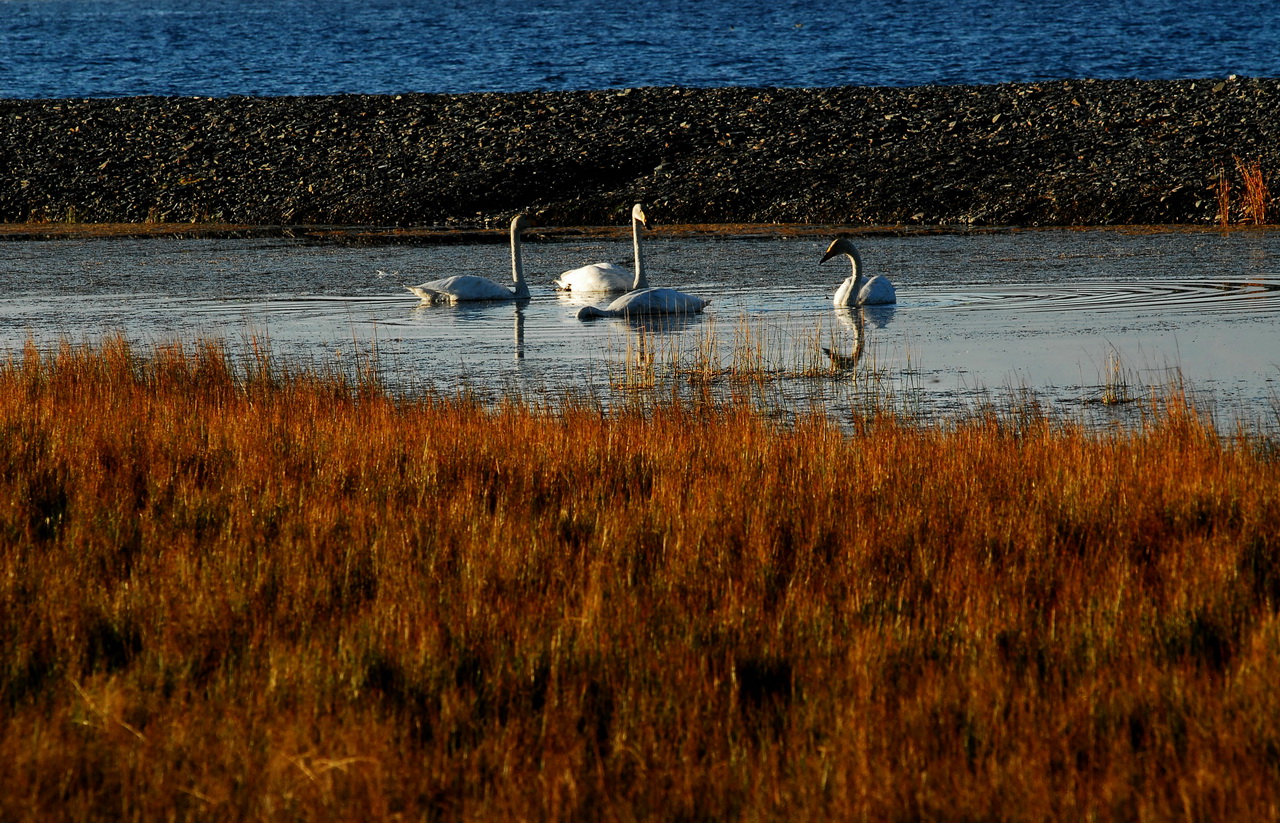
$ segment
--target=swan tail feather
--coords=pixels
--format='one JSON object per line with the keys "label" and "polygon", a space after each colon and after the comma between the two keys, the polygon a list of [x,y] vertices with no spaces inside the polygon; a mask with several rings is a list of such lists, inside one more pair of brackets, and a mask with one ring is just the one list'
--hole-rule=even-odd
{"label": "swan tail feather", "polygon": [[448,302],[450,296],[445,293],[424,288],[420,286],[413,286],[405,285],[406,289],[420,298],[426,303],[433,304],[444,302]]}

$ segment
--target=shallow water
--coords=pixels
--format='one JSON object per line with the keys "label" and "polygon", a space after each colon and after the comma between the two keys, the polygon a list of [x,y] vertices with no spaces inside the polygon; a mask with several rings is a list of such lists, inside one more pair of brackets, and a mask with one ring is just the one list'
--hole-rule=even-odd
{"label": "shallow water", "polygon": [[857,369],[821,379],[795,376],[822,358],[817,347],[852,348],[852,322],[831,309],[830,296],[849,270],[843,258],[818,266],[826,240],[732,238],[646,239],[650,280],[713,299],[706,313],[663,327],[617,320],[577,321],[575,302],[554,292],[549,283],[559,271],[599,259],[629,264],[629,241],[526,242],[524,255],[533,298],[527,303],[424,307],[400,285],[464,272],[506,279],[511,268],[507,249],[498,245],[348,247],[289,240],[122,240],[0,243],[0,348],[17,353],[28,340],[45,349],[120,333],[138,345],[221,338],[236,352],[257,341],[284,362],[348,371],[373,356],[385,380],[398,391],[453,390],[463,383],[491,393],[585,390],[607,400],[626,380],[624,364],[644,343],[658,352],[657,363],[693,362],[710,351],[725,368],[743,362],[743,350],[759,352],[781,404],[801,404],[816,395],[838,410],[858,402],[859,393],[876,391],[942,414],[1027,391],[1050,406],[1069,411],[1090,408],[1108,391],[1127,385],[1132,396],[1181,380],[1221,418],[1276,423],[1280,378],[1280,232],[1129,233],[1097,230],[861,238],[859,243],[868,273],[885,273],[898,285],[898,306],[864,310],[864,354]]}

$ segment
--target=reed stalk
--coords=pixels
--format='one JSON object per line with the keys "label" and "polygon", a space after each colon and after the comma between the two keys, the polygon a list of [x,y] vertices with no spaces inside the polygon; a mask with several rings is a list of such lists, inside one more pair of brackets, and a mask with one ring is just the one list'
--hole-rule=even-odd
{"label": "reed stalk", "polygon": [[1258,160],[1248,161],[1233,155],[1236,166],[1241,176],[1244,191],[1242,211],[1246,218],[1256,225],[1266,225],[1267,210],[1270,199],[1269,192]]}
{"label": "reed stalk", "polygon": [[1218,181],[1216,189],[1217,201],[1217,217],[1218,225],[1223,228],[1229,227],[1231,223],[1231,181],[1227,178],[1225,167],[1219,165]]}

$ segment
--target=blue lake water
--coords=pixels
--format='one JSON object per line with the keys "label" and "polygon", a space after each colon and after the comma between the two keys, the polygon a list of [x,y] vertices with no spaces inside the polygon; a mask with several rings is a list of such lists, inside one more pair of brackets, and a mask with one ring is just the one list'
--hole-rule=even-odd
{"label": "blue lake water", "polygon": [[[768,373],[762,389],[772,407],[799,408],[814,400],[837,415],[886,395],[926,413],[945,416],[1031,394],[1056,413],[1125,419],[1142,412],[1141,401],[1108,408],[1098,403],[1109,389],[1125,388],[1135,401],[1163,394],[1180,382],[1223,423],[1239,420],[1276,431],[1280,420],[1280,233],[1061,231],[864,238],[859,243],[868,272],[888,274],[898,287],[898,306],[864,311],[862,360],[854,370],[806,376],[822,345],[850,352],[855,325],[831,306],[831,295],[849,270],[843,258],[819,265],[827,239],[651,238],[645,241],[651,282],[713,299],[705,313],[669,324],[574,318],[579,302],[554,292],[551,282],[562,270],[600,260],[629,264],[630,244],[624,240],[527,242],[523,253],[532,296],[528,302],[425,307],[401,285],[461,273],[509,279],[509,252],[501,245],[344,247],[286,240],[104,240],[0,243],[0,356],[19,354],[28,341],[46,350],[121,333],[144,349],[157,343],[214,339],[243,354],[257,341],[286,363],[353,373],[358,363],[374,363],[393,390],[453,392],[465,384],[483,392],[552,396],[582,391],[608,402],[630,392],[628,367],[643,350],[654,352],[656,377],[671,376],[670,364],[712,359],[724,370],[743,365]],[[723,375],[712,388],[723,393],[744,390]],[[688,392],[686,377],[673,382]]]}
{"label": "blue lake water", "polygon": [[642,3],[604,3],[591,0],[529,0],[525,2],[354,0],[0,0],[0,97],[18,98],[153,95],[254,95],[551,90],[646,86],[788,86],[975,84],[1085,77],[1153,79],[1280,75],[1280,5],[1270,0],[1238,0],[1226,6],[1212,0],[1076,0],[1070,3],[1031,3],[1014,0],[816,2],[812,0],[648,0]]}

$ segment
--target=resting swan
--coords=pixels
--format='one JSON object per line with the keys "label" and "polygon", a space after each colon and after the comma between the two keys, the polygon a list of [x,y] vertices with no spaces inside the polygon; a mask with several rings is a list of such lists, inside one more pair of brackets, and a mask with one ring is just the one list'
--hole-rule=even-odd
{"label": "resting swan", "polygon": [[467,301],[526,300],[530,298],[530,293],[523,275],[520,232],[529,225],[525,215],[517,215],[510,223],[510,240],[512,260],[512,275],[515,285],[514,291],[488,278],[474,275],[460,275],[434,280],[415,286],[404,286],[407,290],[417,295],[427,304],[457,303]]}
{"label": "resting swan", "polygon": [[646,288],[629,292],[617,298],[604,310],[591,306],[584,306],[577,313],[577,319],[586,320],[604,317],[622,317],[646,315],[679,314],[687,314],[700,313],[709,304],[710,300],[686,294],[670,288]]}
{"label": "resting swan", "polygon": [[564,272],[555,282],[556,289],[575,293],[596,292],[615,292],[646,288],[648,284],[643,265],[640,237],[640,227],[647,227],[647,220],[641,204],[635,204],[631,212],[635,275],[623,267],[610,263],[597,263]]}
{"label": "resting swan", "polygon": [[820,263],[824,263],[829,259],[843,253],[850,259],[852,266],[852,274],[843,282],[834,295],[833,303],[836,308],[866,305],[883,305],[896,303],[896,292],[889,280],[882,276],[866,278],[862,275],[862,265],[859,253],[852,241],[847,238],[837,238],[829,246]]}

